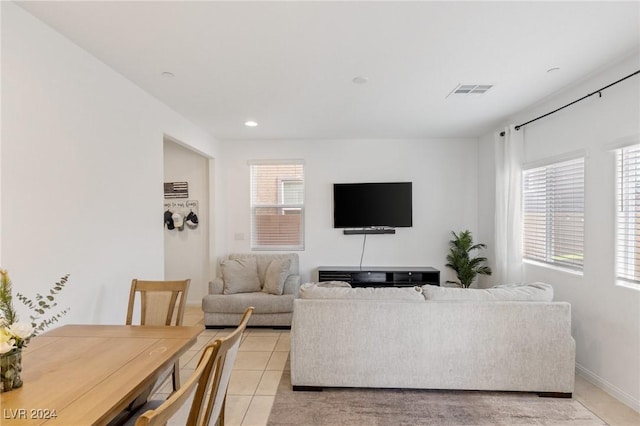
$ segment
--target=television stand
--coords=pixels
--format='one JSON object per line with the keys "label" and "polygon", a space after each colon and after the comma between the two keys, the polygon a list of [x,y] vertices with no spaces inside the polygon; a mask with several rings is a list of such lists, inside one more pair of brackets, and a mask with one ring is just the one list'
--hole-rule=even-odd
{"label": "television stand", "polygon": [[432,267],[325,267],[318,267],[318,281],[343,281],[348,283],[353,287],[399,287],[420,286],[426,284],[440,286],[440,271]]}

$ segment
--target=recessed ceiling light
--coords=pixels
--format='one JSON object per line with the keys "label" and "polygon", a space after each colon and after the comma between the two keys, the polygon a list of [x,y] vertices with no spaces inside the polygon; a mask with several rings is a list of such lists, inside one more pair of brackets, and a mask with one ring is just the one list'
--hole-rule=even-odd
{"label": "recessed ceiling light", "polygon": [[258,123],[254,121],[253,121],[249,120],[251,121],[246,121],[244,124],[245,126],[250,127],[254,127],[258,126]]}
{"label": "recessed ceiling light", "polygon": [[175,75],[173,73],[166,71],[161,73],[161,76],[165,78],[173,78]]}
{"label": "recessed ceiling light", "polygon": [[357,76],[353,78],[352,81],[354,84],[358,84],[363,85],[361,84],[366,84],[369,80],[367,77],[361,76]]}
{"label": "recessed ceiling light", "polygon": [[558,67],[554,67],[550,68],[545,72],[550,73],[560,70],[560,68]]}

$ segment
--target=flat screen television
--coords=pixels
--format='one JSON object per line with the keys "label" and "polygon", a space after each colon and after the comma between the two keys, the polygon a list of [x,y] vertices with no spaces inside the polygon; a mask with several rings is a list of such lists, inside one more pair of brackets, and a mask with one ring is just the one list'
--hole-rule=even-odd
{"label": "flat screen television", "polygon": [[386,182],[384,183],[335,183],[333,189],[334,228],[343,228],[412,227],[412,182]]}

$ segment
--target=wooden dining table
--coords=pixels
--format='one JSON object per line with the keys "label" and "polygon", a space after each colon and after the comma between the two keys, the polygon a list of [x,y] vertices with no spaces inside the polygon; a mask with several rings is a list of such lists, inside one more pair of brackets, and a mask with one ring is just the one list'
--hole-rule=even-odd
{"label": "wooden dining table", "polygon": [[107,424],[118,416],[141,395],[151,387],[175,361],[195,343],[203,327],[170,326],[77,325],[65,325],[33,338],[23,352],[22,367],[23,386],[8,392],[0,393],[0,426],[25,425],[55,425],[74,426]]}

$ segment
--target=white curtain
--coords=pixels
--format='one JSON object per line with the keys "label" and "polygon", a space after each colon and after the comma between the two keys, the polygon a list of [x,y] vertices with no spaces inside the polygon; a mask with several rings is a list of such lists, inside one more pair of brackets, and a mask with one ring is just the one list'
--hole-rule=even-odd
{"label": "white curtain", "polygon": [[495,230],[495,250],[494,259],[495,267],[493,273],[495,282],[499,284],[523,282],[522,263],[522,184],[523,130],[515,130],[515,124],[504,129],[504,137],[497,133],[495,139],[496,185]]}

